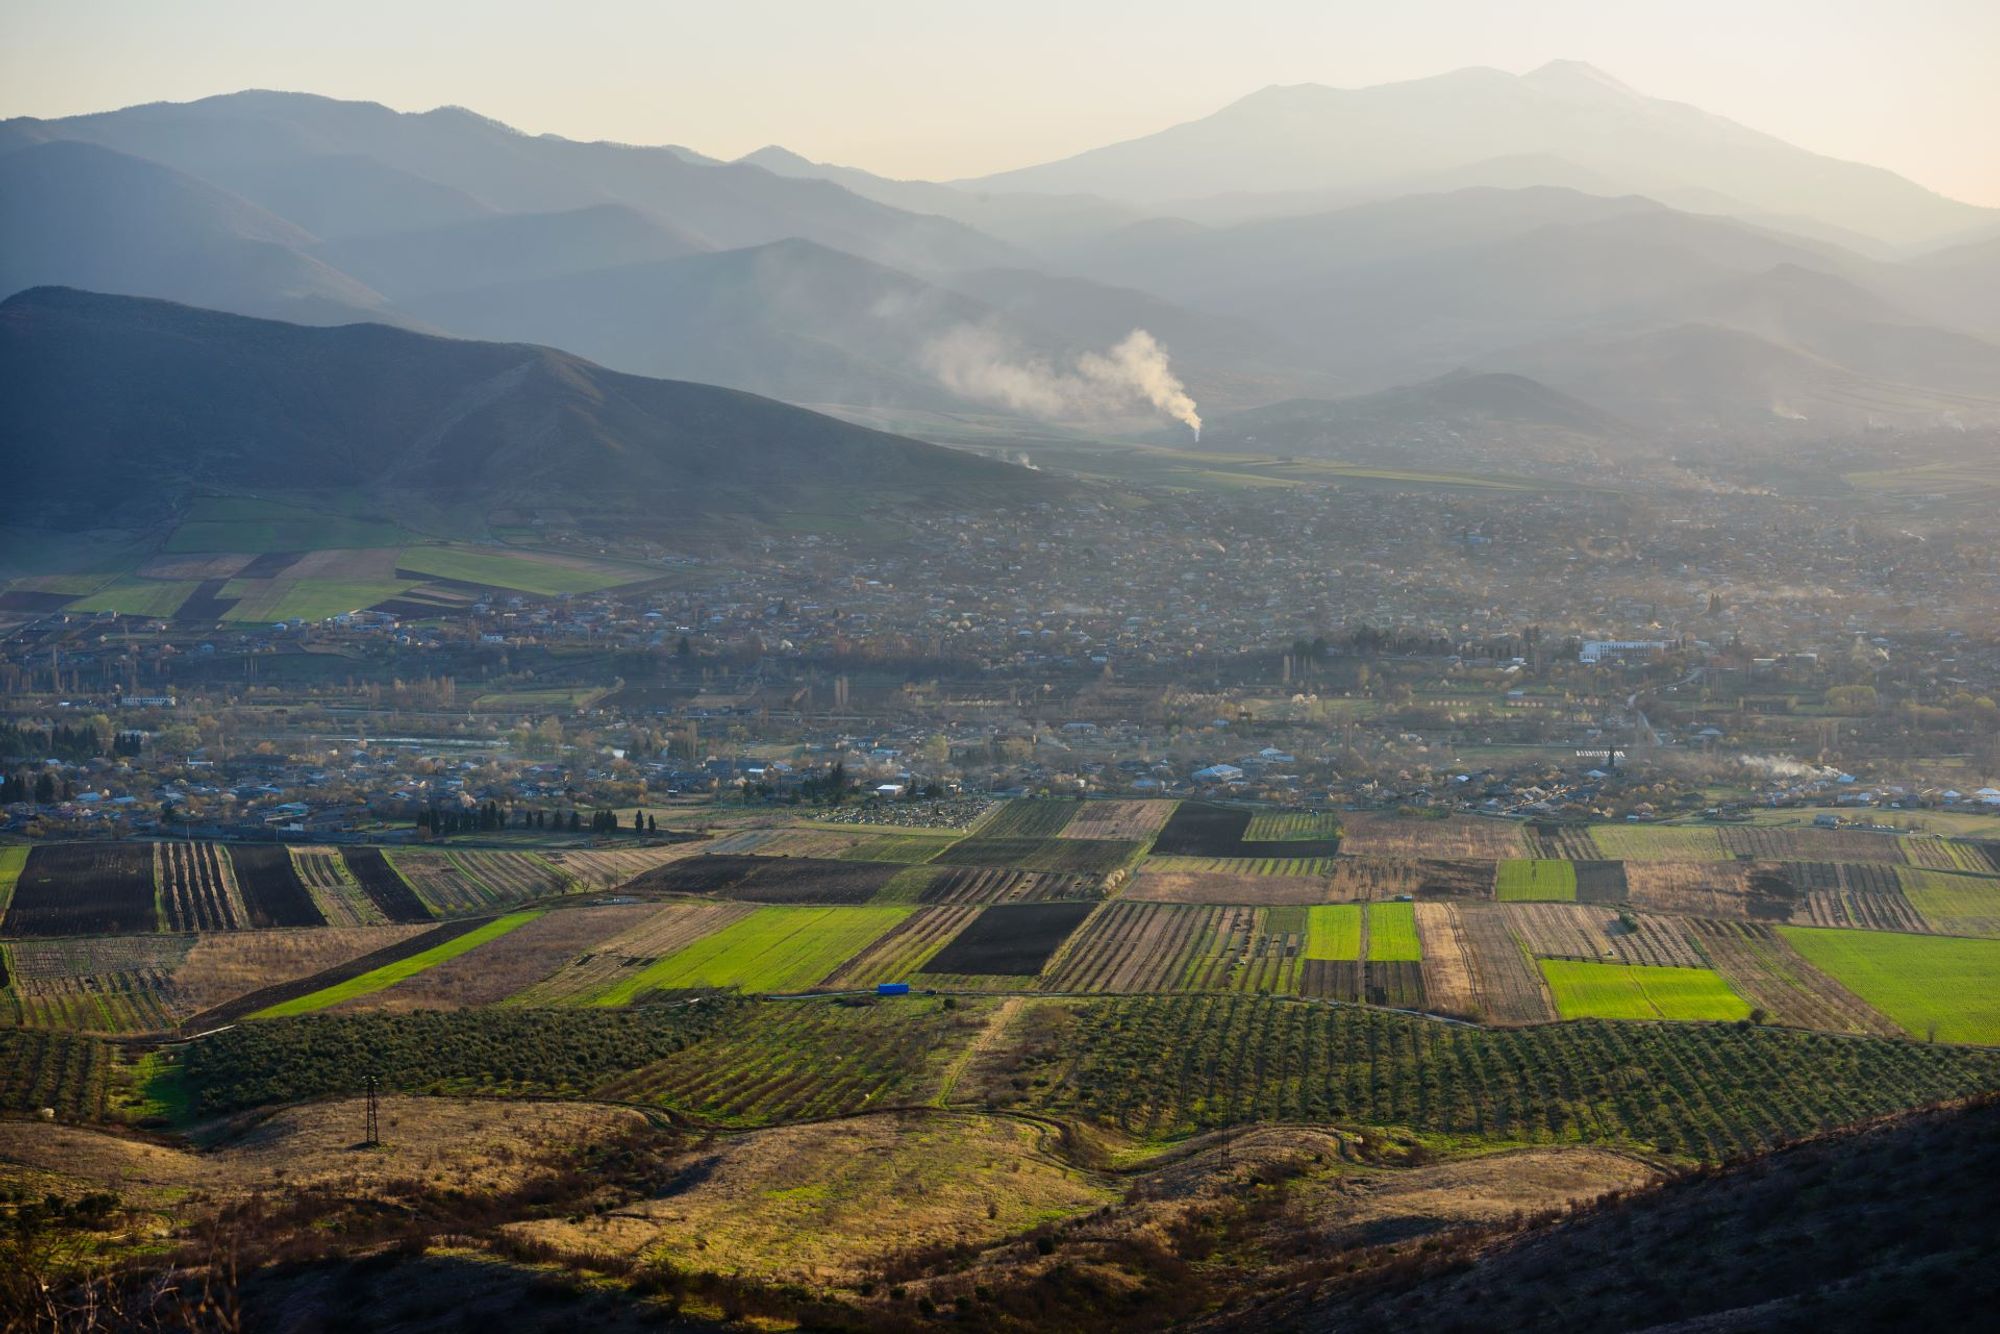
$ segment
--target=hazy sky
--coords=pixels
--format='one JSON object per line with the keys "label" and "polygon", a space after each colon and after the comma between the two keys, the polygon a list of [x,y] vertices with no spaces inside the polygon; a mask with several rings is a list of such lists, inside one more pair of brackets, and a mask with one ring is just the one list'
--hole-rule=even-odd
{"label": "hazy sky", "polygon": [[2000,207],[2000,0],[1007,0],[701,0],[0,0],[0,113],[52,116],[257,87],[312,91],[413,110],[458,103],[530,131],[686,146],[727,158],[775,141],[810,156],[898,176],[954,177],[1026,165],[1198,117],[1266,84],[1312,82],[1353,87],[1484,63],[1519,73],[1556,57],[1589,60],[1643,92],[1690,102],[1818,151],[1886,166],[1960,199]]}

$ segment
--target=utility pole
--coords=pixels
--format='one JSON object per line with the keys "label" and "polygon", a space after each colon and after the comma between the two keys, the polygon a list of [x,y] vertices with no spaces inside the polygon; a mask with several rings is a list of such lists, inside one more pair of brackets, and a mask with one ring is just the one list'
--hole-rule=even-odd
{"label": "utility pole", "polygon": [[380,1146],[379,1120],[378,1085],[376,1075],[371,1072],[365,1076],[366,1110],[366,1121],[364,1146],[370,1147]]}

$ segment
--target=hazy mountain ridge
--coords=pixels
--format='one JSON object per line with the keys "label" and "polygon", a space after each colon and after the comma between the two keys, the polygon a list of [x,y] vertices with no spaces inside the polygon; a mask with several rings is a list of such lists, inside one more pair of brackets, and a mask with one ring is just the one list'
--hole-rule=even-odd
{"label": "hazy mountain ridge", "polygon": [[1266,88],[1200,119],[1058,161],[962,182],[967,188],[1051,192],[1089,191],[1162,209],[1207,195],[1353,188],[1422,171],[1447,171],[1494,158],[1539,155],[1614,179],[1642,192],[1702,189],[1764,217],[1800,214],[1899,244],[1919,245],[1992,220],[1992,212],[1944,198],[1886,170],[1820,156],[1685,104],[1643,96],[1581,62],[1556,61],[1520,77],[1478,66],[1422,79],[1351,90],[1312,84]]}
{"label": "hazy mountain ridge", "polygon": [[[1467,369],[1518,372],[1659,432],[1985,421],[2000,393],[1997,243],[1981,238],[1903,264],[1841,244],[1823,217],[1815,238],[1725,215],[1750,205],[1698,181],[1673,181],[1670,196],[1706,206],[1696,213],[1623,189],[1633,172],[1564,155],[1575,143],[1511,142],[1582,113],[1600,120],[1586,144],[1724,141],[1742,152],[1806,155],[1704,113],[1644,98],[1582,67],[1551,67],[1526,77],[1477,70],[1353,93],[1311,87],[1265,90],[1206,120],[1134,143],[1221,152],[1244,125],[1265,127],[1271,153],[1288,154],[1284,192],[1214,197],[1208,218],[1151,217],[1098,195],[888,180],[770,148],[728,164],[691,151],[530,136],[457,107],[416,114],[298,94],[255,92],[57,120],[0,122],[0,203],[12,243],[0,263],[7,290],[52,283],[163,297],[242,313],[319,323],[365,318],[469,336],[552,344],[631,373],[702,379],[881,422],[1045,420],[1097,431],[1106,422],[1077,396],[996,389],[1027,380],[1032,391],[1141,328],[1163,345],[1195,400],[1225,413],[1270,403],[1374,393]],[[1354,165],[1347,141],[1321,134],[1328,110],[1361,106],[1452,164],[1406,153],[1393,176],[1325,184]],[[1462,182],[1478,183],[1297,213],[1302,202]],[[1037,261],[953,218],[983,220],[1035,249]],[[1116,179],[1131,144],[1085,156]],[[1286,212],[1224,222],[1261,206]]]}
{"label": "hazy mountain ridge", "polygon": [[142,299],[43,287],[0,302],[0,434],[15,501],[92,525],[123,504],[156,511],[193,488],[353,491],[441,507],[567,508],[625,528],[697,522],[718,514],[760,514],[922,495],[974,503],[1025,500],[1060,484],[1024,470],[863,428],[734,390],[618,374],[553,348],[430,337],[380,325],[310,328]]}

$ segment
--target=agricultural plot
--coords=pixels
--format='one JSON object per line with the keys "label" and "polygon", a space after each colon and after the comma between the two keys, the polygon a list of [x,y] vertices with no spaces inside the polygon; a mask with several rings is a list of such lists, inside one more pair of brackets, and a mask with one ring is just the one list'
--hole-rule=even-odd
{"label": "agricultural plot", "polygon": [[820,985],[832,989],[872,987],[884,982],[908,981],[979,914],[980,908],[975,904],[920,908],[828,975]]}
{"label": "agricultural plot", "polygon": [[1628,901],[1637,909],[1689,916],[1777,921],[1789,920],[1798,894],[1778,868],[1738,862],[1692,863],[1660,862],[1633,862],[1624,865]]}
{"label": "agricultural plot", "polygon": [[1948,1042],[2000,1043],[2000,941],[1805,927],[1784,927],[1781,934],[1807,961],[1917,1037]]}
{"label": "agricultural plot", "polygon": [[1609,909],[1585,905],[1549,904],[1520,904],[1506,910],[1510,925],[1534,956],[1662,967],[1703,967],[1707,962],[1682,926],[1684,919],[1651,915],[1629,915],[1630,925]]}
{"label": "agricultural plot", "polygon": [[1737,854],[1725,848],[1717,830],[1703,827],[1683,827],[1634,824],[1605,824],[1591,827],[1591,836],[1603,859],[1631,862],[1715,862],[1733,860]]}
{"label": "agricultural plot", "polygon": [[1295,858],[1273,857],[1202,857],[1171,855],[1150,857],[1144,863],[1145,869],[1166,874],[1201,874],[1236,878],[1245,877],[1315,878],[1323,880],[1336,874],[1341,865],[1338,859],[1331,857]]}
{"label": "agricultural plot", "polygon": [[1428,1007],[1440,1013],[1461,1017],[1472,1017],[1479,1013],[1477,992],[1469,949],[1459,925],[1455,909],[1449,903],[1419,902],[1413,905],[1413,915],[1422,954],[1421,977]]}
{"label": "agricultural plot", "polygon": [[1421,898],[1465,898],[1481,900],[1490,899],[1497,870],[1497,862],[1424,859],[1415,863],[1417,882],[1416,895]]}
{"label": "agricultural plot", "polygon": [[1341,849],[1340,837],[1296,838],[1256,841],[1246,836],[1255,813],[1248,809],[1185,800],[1176,807],[1155,838],[1152,852],[1162,856],[1206,858],[1244,858],[1294,861],[1335,856]]}
{"label": "agricultural plot", "polygon": [[658,576],[658,572],[640,567],[613,566],[550,553],[421,545],[407,548],[398,559],[398,574],[408,571],[415,577],[429,577],[544,596],[554,596],[595,591]]}
{"label": "agricultural plot", "polygon": [[346,870],[387,921],[402,924],[433,921],[434,917],[405,880],[399,875],[379,848],[349,848],[343,850],[341,856]]}
{"label": "agricultural plot", "polygon": [[1057,833],[1058,837],[1119,841],[1145,841],[1157,834],[1175,810],[1176,802],[1164,800],[1104,800],[1086,802]]}
{"label": "agricultural plot", "polygon": [[1905,837],[1901,842],[1904,858],[1910,866],[1943,871],[1958,871],[1976,874],[2000,874],[2000,866],[1996,866],[1985,848],[1974,842],[1925,835]]}
{"label": "agricultural plot", "polygon": [[[428,930],[408,931],[388,944],[305,975],[299,975],[230,997],[183,1020],[183,1030],[197,1033],[231,1024],[248,1017],[316,995],[330,995],[342,984],[439,947],[482,926],[480,922],[469,919],[434,925]],[[204,938],[203,944],[216,940],[261,942],[272,937],[236,935]],[[304,934],[315,936],[337,930],[331,927]],[[387,928],[359,928],[352,931],[379,931]]]}
{"label": "agricultural plot", "polygon": [[426,850],[399,850],[387,856],[392,868],[410,885],[434,915],[441,917],[490,911],[567,887],[567,879],[531,853]]}
{"label": "agricultural plot", "polygon": [[610,850],[564,850],[547,852],[543,857],[560,871],[574,876],[585,884],[604,889],[619,887],[667,863],[693,854],[696,844],[687,843],[668,846]]}
{"label": "agricultural plot", "polygon": [[46,937],[76,935],[114,935],[153,931],[158,924],[151,849],[141,844],[56,844],[33,847],[18,877],[4,920],[0,922],[0,935],[12,937]]}
{"label": "agricultural plot", "polygon": [[1563,1019],[1652,1019],[1725,1022],[1748,1018],[1751,1007],[1714,971],[1706,968],[1641,966],[1545,958],[1539,962]]}
{"label": "agricultural plot", "polygon": [[1343,830],[1339,815],[1329,812],[1291,811],[1258,811],[1252,815],[1243,837],[1250,842],[1279,841],[1321,841],[1338,840]]}
{"label": "agricultural plot", "polygon": [[334,926],[206,935],[195,939],[171,977],[175,1004],[180,1015],[210,1011],[264,989],[303,983],[378,951],[391,950],[424,933],[425,926],[374,925],[358,927]]}
{"label": "agricultural plot", "polygon": [[866,904],[904,869],[894,864],[799,858],[764,859],[749,875],[733,883],[727,890],[728,897],[754,902],[777,904]]}
{"label": "agricultural plot", "polygon": [[755,910],[750,904],[720,902],[712,903],[677,903],[664,906],[639,905],[648,914],[620,933],[565,961],[543,980],[513,995],[510,1004],[551,1005],[577,1002],[608,991],[639,971],[650,967],[705,936],[749,916]]}
{"label": "agricultural plot", "polygon": [[317,911],[328,925],[350,927],[380,924],[386,920],[381,910],[347,870],[338,850],[330,847],[292,847],[287,850],[297,875]]}
{"label": "agricultural plot", "polygon": [[193,937],[178,935],[143,935],[19,942],[7,947],[7,968],[18,999],[20,1022],[29,1027],[107,1034],[151,1032],[173,1027],[177,995],[172,976],[194,943]]}
{"label": "agricultural plot", "polygon": [[290,850],[279,846],[245,846],[234,849],[228,854],[249,926],[261,928],[321,926],[328,922],[299,874]]}
{"label": "agricultural plot", "polygon": [[1903,841],[1894,835],[1848,830],[1825,830],[1802,827],[1730,826],[1715,830],[1726,855],[1768,861],[1805,861],[1816,860],[1852,863],[1880,862],[1895,864],[1904,862]]}
{"label": "agricultural plot", "polygon": [[1454,905],[1464,942],[1470,955],[1481,1020],[1495,1024],[1533,1024],[1553,1020],[1557,1017],[1541,975],[1510,925],[1509,910],[1500,906],[1469,903]]}
{"label": "agricultural plot", "polygon": [[745,855],[719,855],[703,853],[666,862],[625,883],[624,889],[634,892],[680,894],[717,895],[749,877],[766,864],[763,859]]}
{"label": "agricultural plot", "polygon": [[1333,861],[1328,875],[1327,896],[1329,901],[1346,902],[1413,897],[1425,892],[1427,884],[1436,879],[1431,864],[1420,862],[1395,862],[1369,858],[1343,856]]}
{"label": "agricultural plot", "polygon": [[1933,931],[1954,935],[2000,937],[2000,878],[1909,867],[1898,868],[1907,900]]}
{"label": "agricultural plot", "polygon": [[1290,994],[1299,988],[1306,935],[1306,908],[1298,907],[1255,908],[1232,906],[1175,910],[1201,913],[1201,929],[1184,955],[1178,988],[1192,990],[1229,990]]}
{"label": "agricultural plot", "polygon": [[169,843],[153,844],[153,876],[170,931],[238,930],[248,925],[249,914],[238,892],[228,854],[212,843]]}
{"label": "agricultural plot", "polygon": [[1016,799],[998,807],[975,829],[976,838],[1007,838],[1038,839],[1056,837],[1084,808],[1084,802],[1069,800],[1050,800]]}
{"label": "agricultural plot", "polygon": [[1044,987],[1063,992],[1130,992],[1177,990],[1198,958],[1219,963],[1221,951],[1202,951],[1230,934],[1225,923],[1234,917],[1255,918],[1254,910],[1184,907],[1120,901],[1106,904],[1073,935],[1044,971]]}
{"label": "agricultural plot", "polygon": [[544,981],[582,953],[642,922],[658,909],[642,904],[549,911],[452,957],[445,958],[378,991],[344,1003],[346,1007],[391,1010],[463,1008],[495,1004]]}
{"label": "agricultural plot", "polygon": [[901,907],[773,907],[763,907],[645,967],[631,972],[607,990],[588,997],[588,1003],[600,1006],[630,1005],[654,993],[704,989],[733,989],[755,993],[795,994],[814,989],[837,968],[901,922],[912,910]]}
{"label": "agricultural plot", "polygon": [[1693,919],[1687,923],[1703,953],[1736,991],[1754,1006],[1765,1010],[1770,1022],[1796,1027],[1885,1036],[1900,1036],[1900,1028],[1828,976],[1808,964],[1772,927],[1764,924]]}
{"label": "agricultural plot", "polygon": [[1629,889],[1624,863],[1616,861],[1593,860],[1571,862],[1575,870],[1577,901],[1587,903],[1617,903],[1627,900]]}
{"label": "agricultural plot", "polygon": [[47,1108],[64,1122],[103,1120],[114,1064],[111,1048],[98,1040],[60,1033],[0,1030],[0,1110],[33,1115]]}
{"label": "agricultural plot", "polygon": [[1900,891],[1884,894],[1849,891],[1815,891],[1801,896],[1791,915],[1792,922],[1827,927],[1852,927],[1861,929],[1923,933],[1932,929]]}
{"label": "agricultural plot", "polygon": [[1538,859],[1581,861],[1602,861],[1606,856],[1592,837],[1589,828],[1570,825],[1546,824],[1530,824],[1524,832],[1531,856]]}
{"label": "agricultural plot", "polygon": [[767,857],[836,858],[848,856],[860,844],[871,838],[865,831],[804,828],[749,829],[721,839],[710,846],[709,851],[717,855],[755,855]]}
{"label": "agricultural plot", "polygon": [[1545,860],[1510,860],[1498,862],[1495,883],[1496,898],[1502,902],[1525,901],[1574,901],[1577,896],[1577,878],[1574,865],[1568,861]]}
{"label": "agricultural plot", "polygon": [[1419,962],[1423,958],[1420,938],[1417,930],[1413,903],[1371,903],[1366,908],[1366,958],[1371,962]]}
{"label": "agricultural plot", "polygon": [[983,833],[960,841],[941,851],[931,863],[937,865],[1006,867],[1029,871],[1103,875],[1127,865],[1143,849],[1141,843],[1073,838],[990,836]]}
{"label": "agricultural plot", "polygon": [[275,1019],[310,1013],[382,991],[431,967],[439,965],[513,931],[536,919],[539,914],[531,911],[516,913],[476,924],[472,929],[393,961],[297,997],[290,998],[251,1013],[250,1019]]}
{"label": "agricultural plot", "polygon": [[26,864],[29,848],[21,845],[0,846],[0,920],[4,920],[18,879]]}
{"label": "agricultural plot", "polygon": [[454,850],[449,854],[462,871],[486,886],[491,893],[493,905],[512,905],[566,892],[578,882],[535,853],[506,851]]}
{"label": "agricultural plot", "polygon": [[1036,976],[1060,946],[1093,911],[1091,902],[1052,902],[990,905],[923,967],[924,974]]}
{"label": "agricultural plot", "polygon": [[595,1096],[657,1105],[715,1124],[746,1126],[828,1118],[893,1107],[922,1105],[937,1096],[958,1054],[985,1027],[989,1002],[946,1009],[943,1000],[911,997],[890,1002],[858,1005],[836,1001],[758,1006],[711,1035],[663,1059],[600,1085]]}
{"label": "agricultural plot", "polygon": [[1198,859],[1149,859],[1119,897],[1124,900],[1182,904],[1216,904],[1254,906],[1307,905],[1327,902],[1331,896],[1328,881],[1322,878],[1224,874],[1194,871],[1172,871],[1156,869],[1161,861]]}
{"label": "agricultural plot", "polygon": [[1344,812],[1342,850],[1350,855],[1403,860],[1463,860],[1491,862],[1529,856],[1522,826],[1508,821],[1455,816],[1443,820],[1375,812]]}
{"label": "agricultural plot", "polygon": [[957,835],[882,834],[861,836],[860,840],[835,855],[844,859],[911,865],[927,863],[957,839]]}
{"label": "agricultural plot", "polygon": [[1308,909],[1305,958],[1310,961],[1358,961],[1362,956],[1363,915],[1360,905],[1318,905]]}

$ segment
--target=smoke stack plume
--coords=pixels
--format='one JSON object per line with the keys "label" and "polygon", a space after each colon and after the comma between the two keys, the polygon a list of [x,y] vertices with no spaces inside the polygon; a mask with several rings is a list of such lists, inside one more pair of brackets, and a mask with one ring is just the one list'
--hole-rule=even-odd
{"label": "smoke stack plume", "polygon": [[924,352],[926,364],[940,382],[957,394],[998,404],[1026,414],[1053,419],[1109,416],[1144,406],[1187,426],[1198,441],[1202,422],[1194,400],[1171,369],[1167,352],[1149,332],[1137,328],[1105,352],[1085,352],[1067,369],[1017,354],[990,331],[966,324],[933,342]]}

